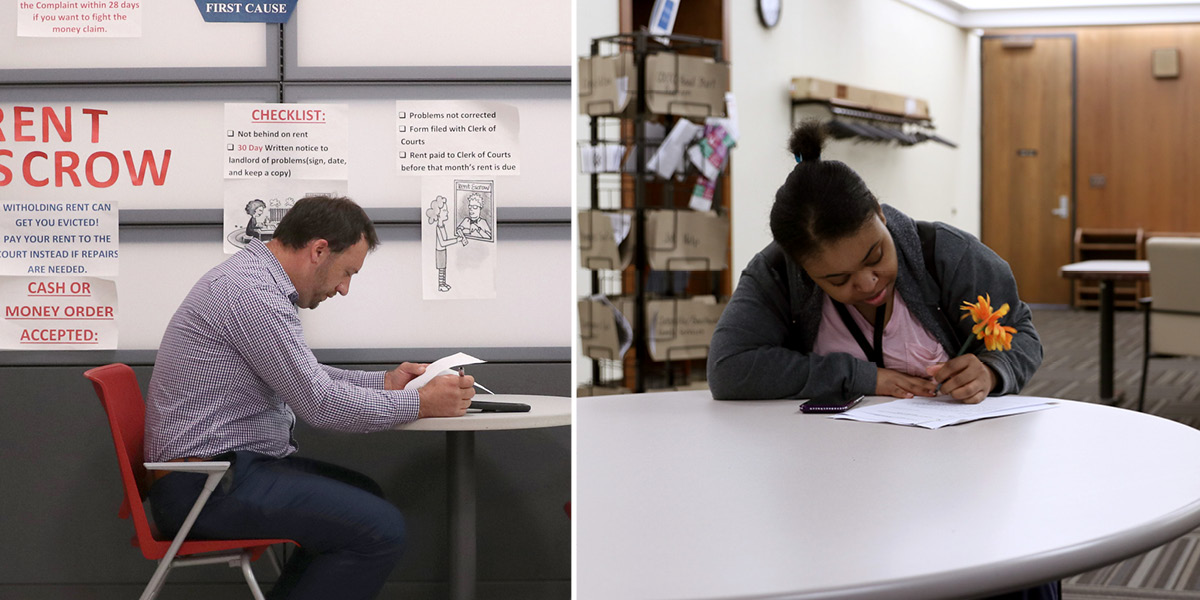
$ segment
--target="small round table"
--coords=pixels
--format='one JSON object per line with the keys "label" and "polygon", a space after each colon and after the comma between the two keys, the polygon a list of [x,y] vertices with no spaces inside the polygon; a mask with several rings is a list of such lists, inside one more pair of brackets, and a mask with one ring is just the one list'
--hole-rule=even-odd
{"label": "small round table", "polygon": [[474,448],[475,431],[528,429],[571,425],[571,398],[562,397],[506,394],[489,395],[481,394],[476,397],[481,400],[529,404],[531,408],[529,412],[488,412],[469,411],[466,416],[454,418],[426,418],[396,426],[393,430],[408,431],[445,431],[447,435],[448,498],[450,562],[450,587],[452,600],[468,600],[475,597],[476,570],[476,502]]}
{"label": "small round table", "polygon": [[1100,398],[1103,403],[1115,404],[1120,400],[1119,396],[1114,390],[1113,379],[1113,346],[1114,288],[1117,281],[1148,281],[1150,272],[1148,260],[1089,260],[1066,265],[1060,268],[1060,276],[1069,279],[1099,279],[1100,296]]}

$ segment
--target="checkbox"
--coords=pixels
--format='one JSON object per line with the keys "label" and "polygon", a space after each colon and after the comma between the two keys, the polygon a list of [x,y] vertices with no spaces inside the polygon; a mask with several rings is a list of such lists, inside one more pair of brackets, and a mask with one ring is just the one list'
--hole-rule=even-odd
{"label": "checkbox", "polygon": [[399,125],[401,126],[398,126],[398,132],[400,133],[404,133],[407,131],[407,127],[403,125]]}
{"label": "checkbox", "polygon": [[404,151],[400,151],[398,154],[398,158],[402,159],[406,159],[408,154]]}
{"label": "checkbox", "polygon": [[235,135],[235,131],[233,130],[228,130],[227,133],[227,137],[234,137]]}
{"label": "checkbox", "polygon": [[235,147],[234,144],[228,144],[227,147],[227,151],[234,151]]}
{"label": "checkbox", "polygon": [[397,118],[400,119],[405,119],[406,117],[406,113],[400,110],[397,114]]}

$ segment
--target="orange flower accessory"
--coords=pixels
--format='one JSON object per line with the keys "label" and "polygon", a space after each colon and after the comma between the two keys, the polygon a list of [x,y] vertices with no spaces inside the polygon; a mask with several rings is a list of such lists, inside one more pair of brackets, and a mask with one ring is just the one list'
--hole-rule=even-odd
{"label": "orange flower accessory", "polygon": [[991,308],[990,295],[977,297],[978,303],[963,302],[962,309],[965,313],[963,319],[970,316],[975,323],[972,331],[977,339],[981,339],[988,350],[995,351],[1010,350],[1012,338],[1016,332],[1016,328],[1000,325],[999,320],[1009,312],[1009,306],[1006,302],[997,311]]}

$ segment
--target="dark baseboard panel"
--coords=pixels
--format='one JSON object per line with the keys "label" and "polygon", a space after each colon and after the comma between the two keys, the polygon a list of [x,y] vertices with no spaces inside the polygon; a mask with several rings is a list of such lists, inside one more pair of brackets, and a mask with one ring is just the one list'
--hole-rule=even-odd
{"label": "dark baseboard panel", "polygon": [[[402,361],[413,362],[431,362],[447,355],[460,351],[492,363],[569,363],[572,359],[571,347],[515,347],[511,348],[389,348],[367,349],[336,348],[312,350],[318,360],[326,364],[369,364],[386,365]],[[154,365],[156,349],[138,350],[37,351],[0,351],[0,368],[7,366],[74,366],[87,367],[119,362],[131,365]]]}
{"label": "dark baseboard panel", "polygon": [[[0,599],[41,600],[83,599],[90,600],[125,600],[138,597],[145,584],[78,584],[0,584]],[[477,583],[477,600],[565,600],[571,598],[570,581],[566,580],[548,581],[494,582],[484,580]],[[160,596],[177,600],[210,600],[214,598],[240,598],[251,596],[245,583],[168,583]],[[448,585],[444,583],[388,582],[379,596],[379,600],[444,600],[448,595]],[[268,580],[259,579],[264,592],[270,589]],[[255,572],[268,570],[257,566]],[[197,567],[198,570],[221,567]]]}

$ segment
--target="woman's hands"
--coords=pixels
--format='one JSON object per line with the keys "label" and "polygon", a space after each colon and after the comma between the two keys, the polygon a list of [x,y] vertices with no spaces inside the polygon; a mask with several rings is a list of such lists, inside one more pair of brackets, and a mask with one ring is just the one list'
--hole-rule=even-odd
{"label": "woman's hands", "polygon": [[[997,380],[996,374],[973,354],[966,354],[945,362],[928,367],[927,371],[933,380],[911,376],[894,370],[883,368],[877,369],[877,380],[875,394],[900,398],[909,398],[921,396],[947,395],[966,404],[980,403],[995,387]],[[940,390],[936,387],[940,384]]]}
{"label": "woman's hands", "polygon": [[915,396],[933,396],[937,384],[929,379],[911,376],[894,370],[883,368],[878,368],[875,395],[888,396],[899,398],[911,398]]}
{"label": "woman's hands", "polygon": [[928,367],[927,371],[941,386],[941,393],[950,396],[967,404],[979,403],[995,388],[997,378],[994,372],[979,360],[976,354],[964,354],[946,362]]}

